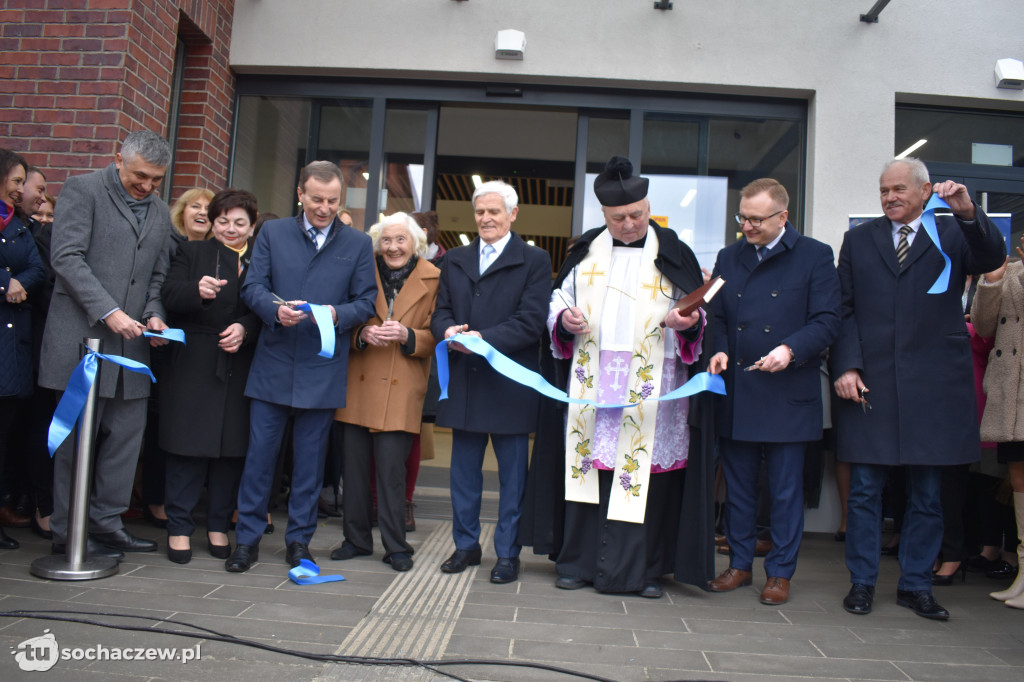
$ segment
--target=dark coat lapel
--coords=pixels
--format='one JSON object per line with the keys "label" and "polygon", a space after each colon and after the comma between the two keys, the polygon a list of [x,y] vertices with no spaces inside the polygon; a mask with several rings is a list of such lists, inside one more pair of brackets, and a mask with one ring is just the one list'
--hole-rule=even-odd
{"label": "dark coat lapel", "polygon": [[[895,249],[892,237],[892,225],[890,220],[884,218],[879,220],[872,232],[872,237],[880,254],[882,260],[892,273],[894,275],[898,276],[900,272],[900,266],[896,256]],[[915,237],[915,245],[917,240]]]}

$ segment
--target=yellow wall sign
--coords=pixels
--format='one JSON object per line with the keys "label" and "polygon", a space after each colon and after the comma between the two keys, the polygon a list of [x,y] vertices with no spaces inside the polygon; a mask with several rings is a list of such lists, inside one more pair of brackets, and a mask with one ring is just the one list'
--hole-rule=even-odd
{"label": "yellow wall sign", "polygon": [[664,228],[668,228],[668,216],[664,216],[650,215],[651,219],[655,221],[660,227]]}

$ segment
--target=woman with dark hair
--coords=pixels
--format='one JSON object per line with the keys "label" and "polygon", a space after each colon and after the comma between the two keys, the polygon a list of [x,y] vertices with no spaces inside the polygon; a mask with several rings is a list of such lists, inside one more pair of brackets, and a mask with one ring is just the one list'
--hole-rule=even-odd
{"label": "woman with dark hair", "polygon": [[184,329],[188,344],[174,344],[160,385],[160,446],[167,454],[165,505],[168,519],[168,559],[184,564],[191,559],[190,537],[196,528],[191,514],[206,483],[208,548],[211,555],[223,559],[230,555],[228,532],[248,442],[249,428],[249,401],[243,394],[261,322],[239,297],[250,255],[249,239],[257,213],[257,199],[248,191],[228,189],[215,194],[208,209],[214,239],[181,243],[161,290],[170,326]]}
{"label": "woman with dark hair", "polygon": [[[2,471],[13,426],[21,416],[34,387],[31,312],[30,296],[35,294],[45,281],[45,274],[32,235],[16,213],[15,208],[20,202],[28,166],[21,156],[9,150],[0,149],[0,396],[0,473]],[[0,549],[16,549],[20,545],[0,528]]]}

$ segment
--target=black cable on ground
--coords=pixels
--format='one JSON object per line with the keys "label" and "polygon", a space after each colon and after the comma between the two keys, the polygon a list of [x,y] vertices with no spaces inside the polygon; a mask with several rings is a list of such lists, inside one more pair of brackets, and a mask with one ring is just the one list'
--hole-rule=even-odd
{"label": "black cable on ground", "polygon": [[[0,612],[0,617],[40,619],[91,625],[112,629],[155,633],[186,637],[200,636],[204,639],[246,646],[314,661],[364,665],[407,666],[422,668],[439,675],[463,682],[470,682],[456,675],[437,669],[442,666],[466,665],[504,666],[532,668],[599,682],[615,682],[607,678],[546,664],[517,661],[507,661],[492,659],[468,659],[422,660],[410,658],[384,658],[320,654],[285,648],[224,634],[206,627],[172,619],[130,614],[82,611],[48,610],[17,610]],[[95,616],[138,619],[154,622],[162,622],[191,628],[206,634],[159,628],[106,623],[76,616]]]}

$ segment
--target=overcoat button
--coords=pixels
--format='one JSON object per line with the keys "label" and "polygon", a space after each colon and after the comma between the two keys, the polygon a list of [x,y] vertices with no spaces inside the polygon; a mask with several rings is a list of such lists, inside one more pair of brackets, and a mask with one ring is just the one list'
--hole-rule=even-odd
{"label": "overcoat button", "polygon": [[1003,352],[999,349],[996,350],[996,355],[997,357],[1001,357],[1002,353]]}
{"label": "overcoat button", "polygon": [[764,333],[770,333],[771,331],[771,326],[767,325],[763,328]]}
{"label": "overcoat button", "polygon": [[772,296],[770,297],[776,297],[778,296],[778,292],[777,290],[773,290],[770,295]]}

